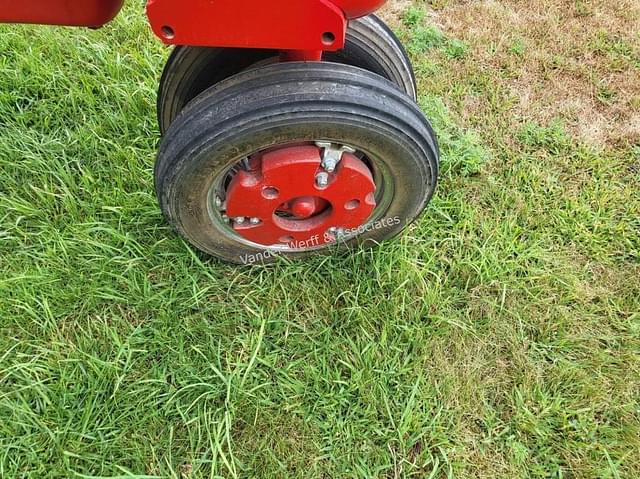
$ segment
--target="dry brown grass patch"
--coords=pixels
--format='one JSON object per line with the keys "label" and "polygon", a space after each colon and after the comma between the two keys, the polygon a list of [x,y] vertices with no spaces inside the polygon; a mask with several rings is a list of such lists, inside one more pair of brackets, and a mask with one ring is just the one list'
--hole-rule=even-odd
{"label": "dry brown grass patch", "polygon": [[400,20],[403,14],[412,4],[412,0],[389,0],[385,5],[378,13],[378,15],[391,25],[396,25],[400,23]]}
{"label": "dry brown grass patch", "polygon": [[544,123],[559,116],[581,140],[599,146],[627,143],[640,143],[640,56],[640,2],[627,0],[619,2],[596,1],[587,3],[550,0],[534,2],[511,0],[499,2],[488,0],[478,2],[456,1],[450,3],[440,11],[439,19],[446,35],[464,40],[471,48],[472,56],[465,66],[465,75],[473,75],[474,71],[494,73],[496,83],[510,93],[516,101],[512,112],[514,116]]}

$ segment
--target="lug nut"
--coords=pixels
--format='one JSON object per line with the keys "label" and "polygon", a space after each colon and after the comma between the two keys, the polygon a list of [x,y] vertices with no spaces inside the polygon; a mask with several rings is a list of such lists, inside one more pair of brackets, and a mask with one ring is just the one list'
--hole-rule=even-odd
{"label": "lug nut", "polygon": [[329,181],[329,174],[326,172],[321,172],[316,175],[316,184],[317,186],[322,188],[327,186]]}
{"label": "lug nut", "polygon": [[244,218],[246,217],[236,217],[235,219],[234,217],[234,222],[239,225],[244,224],[246,219]]}
{"label": "lug nut", "polygon": [[334,172],[338,163],[335,160],[331,159],[326,159],[323,166],[326,171],[330,173]]}
{"label": "lug nut", "polygon": [[259,224],[261,221],[260,219],[256,217],[252,217],[251,219],[250,217],[250,224],[255,225]]}
{"label": "lug nut", "polygon": [[217,196],[215,198],[215,204],[217,208],[221,208],[223,204],[223,202],[221,198]]}
{"label": "lug nut", "polygon": [[318,148],[322,149],[322,158],[321,165],[326,171],[330,173],[334,172],[344,153],[348,153],[352,154],[356,152],[354,148],[347,145],[342,145],[332,144],[331,142],[323,141],[314,142]]}

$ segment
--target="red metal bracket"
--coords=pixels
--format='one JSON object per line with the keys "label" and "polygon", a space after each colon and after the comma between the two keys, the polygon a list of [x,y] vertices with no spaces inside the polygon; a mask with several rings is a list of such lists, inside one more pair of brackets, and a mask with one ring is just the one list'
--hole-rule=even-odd
{"label": "red metal bracket", "polygon": [[59,25],[95,27],[99,27],[109,22],[115,17],[122,7],[124,0],[0,0],[0,23],[25,23]]}
{"label": "red metal bracket", "polygon": [[154,33],[168,44],[226,47],[264,48],[290,50],[334,50],[342,48],[344,44],[346,28],[346,19],[342,11],[328,0],[218,0],[214,1],[204,0],[149,0],[147,4],[147,13]]}
{"label": "red metal bracket", "polygon": [[148,0],[147,12],[153,31],[167,44],[203,46],[262,48],[285,50],[331,51],[343,48],[348,19],[364,15],[373,11],[383,4],[384,0],[183,0]]}
{"label": "red metal bracket", "polygon": [[[386,0],[147,0],[147,13],[154,33],[166,43],[196,46],[262,48],[283,50],[283,59],[319,59],[322,51],[333,51],[343,48],[348,20],[371,13],[384,4]],[[120,11],[124,0],[0,0],[0,23],[33,23],[77,26],[98,27],[107,23]]]}

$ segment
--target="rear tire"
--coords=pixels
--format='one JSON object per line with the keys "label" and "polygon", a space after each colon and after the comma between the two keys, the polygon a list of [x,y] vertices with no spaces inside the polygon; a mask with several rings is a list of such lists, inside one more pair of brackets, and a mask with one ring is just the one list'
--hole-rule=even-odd
{"label": "rear tire", "polygon": [[[177,115],[190,101],[208,88],[229,77],[249,68],[278,61],[279,54],[277,50],[177,46],[169,57],[160,82],[157,105],[159,126],[163,135]],[[384,22],[373,14],[350,22],[346,37],[345,47],[339,52],[325,52],[322,60],[356,66],[377,74],[393,82],[401,90],[415,100],[416,96],[416,84],[411,62],[400,41]]]}
{"label": "rear tire", "polygon": [[[155,168],[156,192],[165,217],[185,239],[200,250],[231,262],[248,263],[247,258],[257,258],[261,262],[273,261],[272,249],[243,239],[229,225],[218,197],[214,205],[212,194],[224,190],[227,176],[254,153],[292,144],[311,144],[320,140],[350,145],[367,156],[376,184],[376,208],[358,232],[335,247],[344,247],[357,244],[372,244],[396,235],[423,211],[436,188],[438,169],[438,148],[432,128],[415,103],[388,81],[374,74],[351,66],[321,62],[307,63],[291,61],[246,71],[217,84],[201,94],[182,112],[168,130],[162,141]],[[328,250],[315,248],[277,250],[280,255],[297,258]]]}

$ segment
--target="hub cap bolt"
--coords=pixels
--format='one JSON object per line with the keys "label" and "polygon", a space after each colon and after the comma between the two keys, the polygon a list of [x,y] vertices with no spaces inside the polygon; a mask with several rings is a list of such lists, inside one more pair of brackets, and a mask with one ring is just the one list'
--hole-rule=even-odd
{"label": "hub cap bolt", "polygon": [[317,186],[322,188],[327,186],[329,181],[329,174],[326,172],[321,172],[316,175],[316,182]]}
{"label": "hub cap bolt", "polygon": [[261,221],[260,219],[256,217],[252,217],[250,220],[250,224],[255,225],[259,224]]}
{"label": "hub cap bolt", "polygon": [[331,173],[331,172],[335,171],[335,169],[337,165],[337,161],[336,160],[332,158],[327,158],[323,164],[323,165],[326,171]]}
{"label": "hub cap bolt", "polygon": [[327,172],[332,173],[336,168],[342,157],[345,152],[352,154],[356,152],[355,148],[345,145],[340,146],[324,141],[318,141],[314,144],[323,150],[322,155],[322,166]]}
{"label": "hub cap bolt", "polygon": [[234,217],[234,222],[239,225],[244,224],[245,222],[245,217],[236,217],[235,219]]}

